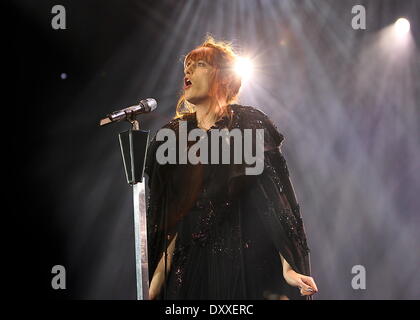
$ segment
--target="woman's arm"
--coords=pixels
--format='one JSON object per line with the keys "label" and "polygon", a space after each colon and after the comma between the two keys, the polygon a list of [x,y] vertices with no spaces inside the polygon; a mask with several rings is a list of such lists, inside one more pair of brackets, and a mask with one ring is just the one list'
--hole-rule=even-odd
{"label": "woman's arm", "polygon": [[288,262],[284,258],[280,253],[280,258],[282,263],[283,271],[283,276],[286,282],[290,285],[299,288],[301,295],[311,295],[319,291],[312,277],[300,274],[294,271]]}
{"label": "woman's arm", "polygon": [[285,260],[283,256],[279,253],[283,269],[283,277],[286,273],[287,274],[288,271],[293,270],[289,263]]}
{"label": "woman's arm", "polygon": [[[163,253],[161,258],[155,271],[153,275],[149,290],[149,299],[152,300],[156,299],[160,292],[163,284],[165,280],[165,253]],[[174,250],[177,234],[176,234],[168,247],[167,252],[167,259],[166,268],[167,274],[171,267],[172,258]]]}

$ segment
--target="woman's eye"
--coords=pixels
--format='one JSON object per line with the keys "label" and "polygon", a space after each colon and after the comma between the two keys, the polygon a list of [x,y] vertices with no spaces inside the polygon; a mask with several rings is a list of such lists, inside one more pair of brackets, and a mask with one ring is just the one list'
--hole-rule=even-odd
{"label": "woman's eye", "polygon": [[205,66],[205,63],[203,62],[198,62],[198,66]]}

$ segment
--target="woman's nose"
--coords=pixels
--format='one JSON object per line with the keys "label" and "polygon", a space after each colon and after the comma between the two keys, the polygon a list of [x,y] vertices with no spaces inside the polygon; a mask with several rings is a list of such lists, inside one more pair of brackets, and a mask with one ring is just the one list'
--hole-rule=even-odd
{"label": "woman's nose", "polygon": [[193,66],[196,64],[192,63],[188,65],[185,69],[185,74],[191,74],[193,71]]}

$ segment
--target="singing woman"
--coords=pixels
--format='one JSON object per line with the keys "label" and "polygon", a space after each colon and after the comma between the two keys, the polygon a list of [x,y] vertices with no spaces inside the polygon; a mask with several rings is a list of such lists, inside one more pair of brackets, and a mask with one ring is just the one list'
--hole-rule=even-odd
{"label": "singing woman", "polygon": [[[157,158],[158,150],[165,142],[154,138],[149,145],[145,171],[148,177],[148,245],[150,282],[149,299],[311,299],[318,290],[310,271],[310,255],[300,208],[290,179],[288,167],[281,151],[281,147],[284,137],[266,114],[258,108],[237,104],[237,98],[241,85],[241,79],[233,69],[237,56],[229,43],[217,41],[208,36],[205,41],[185,56],[183,93],[177,104],[174,118],[162,128],[173,130],[177,139],[185,139],[179,133],[181,123],[186,125],[187,131],[201,128],[211,141],[212,131],[224,129],[230,130],[259,129],[263,131],[263,171],[258,175],[247,175],[248,163],[210,163],[160,163]],[[180,142],[188,148],[177,152],[187,154],[192,145],[191,141]]]}

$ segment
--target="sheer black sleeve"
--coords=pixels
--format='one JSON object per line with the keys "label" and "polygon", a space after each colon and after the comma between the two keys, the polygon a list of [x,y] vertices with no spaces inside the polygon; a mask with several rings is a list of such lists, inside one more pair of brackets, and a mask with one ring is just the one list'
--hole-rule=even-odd
{"label": "sheer black sleeve", "polygon": [[[261,125],[264,129],[265,150],[264,155],[264,172],[256,178],[249,193],[250,197],[247,201],[253,207],[263,224],[267,233],[277,250],[285,259],[296,272],[310,276],[310,259],[305,230],[299,204],[297,200],[290,176],[286,160],[281,151],[281,147],[284,139],[284,137],[272,122],[262,111],[259,118]],[[302,299],[297,292],[298,290],[289,286],[289,295],[296,299]]]}
{"label": "sheer black sleeve", "polygon": [[[148,244],[149,266],[149,280],[151,280],[158,263],[175,234],[174,223],[170,221],[170,215],[168,218],[168,208],[171,200],[169,196],[168,183],[167,184],[170,165],[161,165],[156,159],[156,154],[158,147],[164,142],[156,140],[156,134],[149,144],[146,158],[145,173],[147,176],[147,224]],[[173,124],[172,122],[164,127],[169,127]]]}

